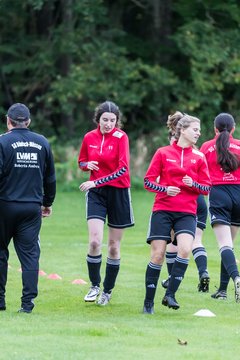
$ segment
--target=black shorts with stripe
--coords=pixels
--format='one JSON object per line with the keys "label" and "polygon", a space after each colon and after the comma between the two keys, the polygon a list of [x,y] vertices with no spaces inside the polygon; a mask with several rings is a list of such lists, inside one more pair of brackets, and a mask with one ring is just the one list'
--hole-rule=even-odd
{"label": "black shorts with stripe", "polygon": [[153,211],[150,218],[148,233],[147,236],[147,241],[149,244],[153,240],[163,240],[170,244],[171,240],[171,231],[174,230],[174,239],[173,243],[176,245],[178,240],[176,240],[178,235],[183,233],[187,233],[195,237],[196,225],[196,216],[192,214],[181,212],[159,211]]}
{"label": "black shorts with stripe", "polygon": [[211,188],[209,196],[209,208],[211,225],[218,224],[224,224],[229,225],[240,226],[240,184],[227,185],[215,185]]}
{"label": "black shorts with stripe", "polygon": [[105,222],[107,217],[108,222],[108,226],[114,228],[125,228],[130,227],[134,225],[134,219],[132,207],[130,189],[128,188],[119,188],[111,186],[105,186],[103,187],[90,189],[86,195],[86,212],[87,220],[92,219],[101,219]]}

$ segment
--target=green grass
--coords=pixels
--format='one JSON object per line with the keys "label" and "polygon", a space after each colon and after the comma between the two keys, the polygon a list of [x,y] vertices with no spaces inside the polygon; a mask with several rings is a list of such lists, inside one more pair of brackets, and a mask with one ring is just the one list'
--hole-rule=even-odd
{"label": "green grass", "polygon": [[[109,359],[196,359],[239,359],[240,324],[239,319],[240,305],[235,303],[233,282],[229,286],[228,301],[214,301],[209,294],[201,294],[197,292],[198,277],[195,264],[192,258],[184,280],[176,297],[182,307],[177,311],[162,307],[161,302],[164,291],[159,283],[155,301],[155,314],[151,316],[142,314],[145,270],[149,259],[150,248],[145,241],[153,198],[152,194],[145,191],[136,191],[132,193],[136,225],[126,230],[121,248],[121,268],[111,302],[107,307],[100,308],[94,304],[84,303],[83,298],[90,285],[72,285],[72,279],[81,278],[88,281],[86,262],[88,236],[85,218],[85,199],[83,193],[58,193],[51,218],[44,219],[41,234],[41,263],[40,268],[48,274],[57,272],[63,280],[51,280],[46,277],[39,277],[39,295],[35,302],[36,306],[32,314],[17,314],[20,305],[21,289],[21,275],[19,271],[19,264],[12,246],[10,248],[10,265],[7,290],[7,312],[0,312],[0,359],[20,360],[45,359],[99,359],[107,357]],[[215,238],[209,225],[204,234],[204,241],[209,257],[209,270],[211,278],[210,293],[214,292],[219,280],[219,256]],[[212,318],[195,317],[194,313],[201,309],[208,309],[217,315]],[[103,250],[104,266],[106,257],[106,235]],[[160,279],[166,278],[167,273],[164,265]],[[186,346],[178,344],[178,339],[188,341]],[[106,267],[102,266],[102,278]]]}

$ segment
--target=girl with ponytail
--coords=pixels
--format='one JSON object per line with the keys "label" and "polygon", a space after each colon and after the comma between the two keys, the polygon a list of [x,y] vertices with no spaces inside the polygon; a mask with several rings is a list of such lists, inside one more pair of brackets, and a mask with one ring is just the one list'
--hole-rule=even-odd
{"label": "girl with ponytail", "polygon": [[215,137],[211,140],[204,143],[200,150],[205,154],[208,164],[212,185],[209,197],[209,207],[211,223],[218,243],[221,258],[220,281],[220,285],[218,289],[211,297],[215,299],[227,299],[227,286],[231,277],[233,281],[235,290],[235,301],[240,304],[240,278],[238,269],[233,251],[233,243],[240,225],[240,140],[234,139],[233,135],[235,128],[235,122],[233,116],[227,113],[220,113],[214,120]]}

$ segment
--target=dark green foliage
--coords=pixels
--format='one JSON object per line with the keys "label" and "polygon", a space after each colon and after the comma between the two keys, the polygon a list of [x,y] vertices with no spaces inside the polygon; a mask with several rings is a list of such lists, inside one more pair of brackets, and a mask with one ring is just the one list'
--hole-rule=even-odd
{"label": "dark green foliage", "polygon": [[[0,0],[0,79],[1,83],[0,102],[0,109],[3,121],[8,105],[18,101],[26,103],[31,108],[32,118],[32,129],[56,138],[56,143],[70,143],[78,148],[83,134],[94,126],[91,120],[95,106],[106,99],[110,99],[118,103],[124,115],[124,128],[128,133],[132,142],[132,153],[137,140],[144,136],[148,146],[149,156],[159,146],[166,143],[165,125],[168,114],[180,109],[202,119],[202,133],[201,142],[212,135],[209,130],[216,114],[222,111],[231,112],[238,123],[238,112],[240,100],[239,84],[240,80],[240,8],[237,0],[225,1],[214,0],[198,1],[177,0],[172,2],[163,0],[153,1],[147,0],[135,1],[121,0],[116,2],[108,0],[21,0]],[[1,124],[1,131],[5,131],[5,125]]]}

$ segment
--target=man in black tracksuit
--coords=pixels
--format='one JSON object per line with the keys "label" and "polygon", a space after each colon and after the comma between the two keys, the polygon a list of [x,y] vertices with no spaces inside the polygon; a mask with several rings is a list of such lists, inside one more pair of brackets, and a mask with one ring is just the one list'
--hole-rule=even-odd
{"label": "man in black tracksuit", "polygon": [[10,107],[7,114],[7,122],[8,132],[0,136],[0,310],[6,310],[5,293],[5,289],[7,281],[7,274],[9,253],[8,248],[11,239],[13,238],[13,243],[21,265],[22,271],[22,283],[23,287],[22,292],[20,312],[30,313],[34,306],[33,300],[38,295],[38,280],[40,249],[39,244],[39,235],[42,217],[46,217],[51,215],[52,210],[51,206],[54,200],[56,191],[56,182],[53,157],[49,143],[44,136],[35,133],[27,129],[31,121],[29,109],[23,104],[17,103]]}

